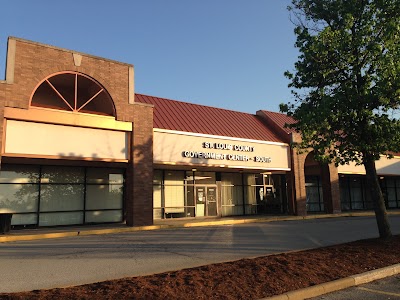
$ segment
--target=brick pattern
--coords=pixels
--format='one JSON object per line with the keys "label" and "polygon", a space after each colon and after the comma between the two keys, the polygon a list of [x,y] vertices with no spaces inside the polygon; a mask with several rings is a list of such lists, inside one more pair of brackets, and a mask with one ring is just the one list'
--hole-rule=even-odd
{"label": "brick pattern", "polygon": [[339,180],[339,176],[337,167],[333,164],[328,164],[329,170],[329,179],[326,181],[330,183],[331,210],[330,213],[340,213],[341,211],[340,190]]}
{"label": "brick pattern", "polygon": [[[294,190],[292,194],[296,215],[307,215],[306,200],[305,175],[305,164],[307,157],[310,153],[311,150],[298,153],[296,149],[292,149],[292,169],[291,176],[294,183]],[[340,195],[338,171],[334,164],[325,165],[320,165],[324,204],[325,204],[327,213],[337,213],[341,212]],[[299,142],[301,138],[300,134],[291,133],[293,142]]]}
{"label": "brick pattern", "polygon": [[295,193],[295,189],[294,184],[295,186],[293,171],[291,171],[286,173],[287,192],[288,206],[288,214],[291,215],[296,215],[296,205],[295,200],[296,202]]}
{"label": "brick pattern", "polygon": [[143,224],[148,225],[152,224],[153,220],[153,184],[153,109],[149,107],[142,107],[139,109],[135,109],[134,133],[135,131],[133,144],[134,148],[133,152],[135,169],[134,180],[134,189],[135,195],[141,195],[135,203],[134,211],[135,213],[134,220],[136,220],[135,225]]}
{"label": "brick pattern", "polygon": [[[33,93],[44,79],[58,72],[74,71],[86,74],[96,80],[107,90],[114,102],[116,113],[116,119],[120,121],[132,122],[134,128],[131,139],[131,157],[128,164],[127,171],[125,201],[126,220],[128,225],[150,225],[153,221],[153,201],[152,197],[153,163],[152,143],[153,125],[153,106],[138,103],[129,104],[129,71],[130,65],[79,53],[82,57],[81,66],[75,66],[73,56],[74,51],[65,50],[20,39],[16,39],[15,65],[14,72],[14,84],[0,83],[0,117],[4,118],[4,106],[24,109],[28,109]],[[2,139],[3,123],[0,121],[0,147],[3,143]]]}
{"label": "brick pattern", "polygon": [[40,83],[47,77],[58,72],[71,71],[80,72],[90,76],[99,82],[109,93],[115,104],[117,115],[117,120],[125,121],[129,121],[133,120],[133,116],[128,115],[129,111],[128,106],[129,65],[90,56],[83,55],[81,66],[78,67],[74,65],[73,56],[74,52],[56,48],[21,40],[17,40],[16,45],[14,79],[14,84],[8,85],[6,92],[5,106],[28,109],[30,99],[33,93]]}
{"label": "brick pattern", "polygon": [[133,149],[127,171],[127,184],[126,221],[128,226],[132,226],[153,225],[153,135],[153,108],[150,106],[145,106],[136,104],[133,113],[134,117],[133,128],[133,134],[131,140],[131,148]]}
{"label": "brick pattern", "polygon": [[303,153],[299,154],[295,148],[292,152],[293,167],[293,171],[295,192],[295,203],[296,215],[303,216],[307,215],[306,200],[305,176],[304,168],[307,153]]}
{"label": "brick pattern", "polygon": [[[4,112],[6,92],[8,84],[7,84],[4,82],[0,82],[0,126],[0,149],[2,149],[4,141],[3,142],[4,129],[5,131],[4,125],[4,121],[3,123],[4,117]],[[0,170],[1,168],[1,157],[2,151],[0,151]]]}

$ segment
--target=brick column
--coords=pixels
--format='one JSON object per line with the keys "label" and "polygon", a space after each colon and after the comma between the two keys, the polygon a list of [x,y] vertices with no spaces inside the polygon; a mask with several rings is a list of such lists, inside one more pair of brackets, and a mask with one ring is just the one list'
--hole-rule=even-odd
{"label": "brick column", "polygon": [[330,179],[329,168],[327,164],[318,164],[320,165],[321,175],[321,183],[322,187],[323,199],[324,204],[326,213],[332,213],[333,209],[332,192],[330,181]]}
{"label": "brick column", "polygon": [[306,196],[305,179],[304,166],[306,154],[299,154],[293,151],[293,162],[295,190],[295,195],[296,215],[303,216],[307,215],[306,202]]}
{"label": "brick column", "polygon": [[337,168],[333,163],[328,165],[322,165],[321,168],[323,195],[324,201],[326,208],[327,213],[341,213],[340,193],[339,182],[339,178]]}
{"label": "brick column", "polygon": [[128,165],[126,180],[126,200],[125,204],[126,214],[126,222],[128,226],[141,226],[153,224],[153,107],[147,105],[135,104],[134,113],[133,131],[131,138],[131,158]]}
{"label": "brick column", "polygon": [[329,212],[334,214],[342,212],[342,207],[340,201],[340,193],[339,178],[339,174],[337,168],[334,164],[329,164],[328,169],[329,167],[329,181],[331,188],[332,209],[333,210]]}
{"label": "brick column", "polygon": [[[6,83],[0,82],[0,149],[2,149],[4,144],[5,144],[5,140],[2,139],[5,137],[4,130],[5,130],[4,126],[5,122],[4,117],[5,98],[6,90]],[[1,151],[0,153],[0,170],[1,168]]]}
{"label": "brick column", "polygon": [[[324,202],[327,213],[341,213],[340,193],[338,171],[334,164],[324,165],[320,165]],[[291,179],[294,180],[294,195],[297,215],[307,215],[306,200],[305,175],[305,162],[309,152],[301,153],[302,154],[297,153],[296,149],[292,149],[292,172]],[[292,142],[301,142],[301,136],[296,133],[291,133]]]}
{"label": "brick column", "polygon": [[288,208],[288,214],[291,215],[296,215],[295,195],[294,180],[294,175],[293,170],[291,171],[286,173],[286,181],[287,187],[286,192],[287,190]]}
{"label": "brick column", "polygon": [[[294,181],[294,191],[295,201],[294,201],[296,208],[296,215],[303,216],[307,214],[306,203],[305,175],[304,171],[305,161],[308,153],[303,153],[299,154],[296,149],[292,149],[292,178]],[[298,142],[302,140],[300,134],[292,133],[291,138],[292,142]]]}

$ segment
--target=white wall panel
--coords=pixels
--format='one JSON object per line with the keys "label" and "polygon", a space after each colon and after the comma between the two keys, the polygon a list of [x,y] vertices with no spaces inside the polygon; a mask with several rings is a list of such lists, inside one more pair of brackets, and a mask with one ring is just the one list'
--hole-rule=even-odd
{"label": "white wall panel", "polygon": [[[383,156],[381,156],[381,157],[376,163],[375,162],[378,175],[400,175],[400,158],[398,157],[394,157],[396,158],[389,159]],[[338,166],[338,171],[339,173],[348,174],[365,174],[365,169],[363,165],[357,165],[354,163],[349,163],[351,164]]]}
{"label": "white wall panel", "polygon": [[7,120],[5,154],[23,154],[43,156],[76,157],[102,159],[128,159],[128,132],[96,129],[77,127],[30,122],[11,120]]}
{"label": "white wall panel", "polygon": [[[264,141],[248,140],[223,137],[215,137],[208,135],[193,135],[189,133],[175,132],[161,132],[155,129],[153,137],[154,164],[177,164],[242,168],[272,170],[290,170],[289,145],[281,143],[272,143]],[[216,155],[216,157],[209,157],[209,155]]]}

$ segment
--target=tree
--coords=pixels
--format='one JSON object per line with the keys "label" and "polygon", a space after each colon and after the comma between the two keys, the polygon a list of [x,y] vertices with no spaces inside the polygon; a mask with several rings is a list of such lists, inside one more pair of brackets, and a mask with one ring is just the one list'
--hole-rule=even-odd
{"label": "tree", "polygon": [[311,147],[314,151],[316,158],[323,162],[333,162],[337,165],[352,162],[364,165],[368,184],[373,201],[380,237],[387,238],[391,236],[383,195],[380,187],[375,164],[382,154],[390,157],[392,152],[400,151],[400,122],[396,117],[400,104],[400,0],[292,0],[292,4],[288,8],[294,18],[296,41],[295,45],[300,53],[293,73],[286,71],[285,76],[291,81],[289,85],[294,96],[294,102],[280,105],[281,110],[294,118],[295,123],[289,126],[301,133],[302,142],[297,146],[301,148]]}

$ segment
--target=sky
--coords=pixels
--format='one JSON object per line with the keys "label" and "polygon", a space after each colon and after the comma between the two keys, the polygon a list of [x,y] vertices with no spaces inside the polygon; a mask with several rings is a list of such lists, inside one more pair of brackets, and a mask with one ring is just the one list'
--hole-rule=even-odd
{"label": "sky", "polygon": [[283,74],[286,70],[293,71],[298,52],[294,46],[295,41],[294,28],[287,10],[290,0],[112,0],[71,0],[65,1],[43,0],[3,0],[1,4],[0,21],[0,80],[4,80],[5,74],[7,38],[12,36],[123,62],[135,65],[135,92],[160,97],[255,114],[257,110],[279,111],[279,104],[289,102],[291,98],[288,81]]}

